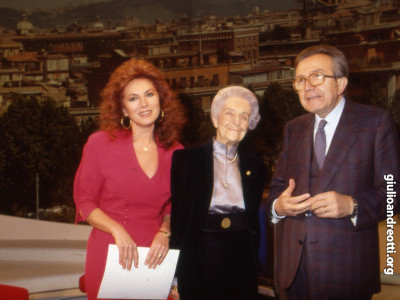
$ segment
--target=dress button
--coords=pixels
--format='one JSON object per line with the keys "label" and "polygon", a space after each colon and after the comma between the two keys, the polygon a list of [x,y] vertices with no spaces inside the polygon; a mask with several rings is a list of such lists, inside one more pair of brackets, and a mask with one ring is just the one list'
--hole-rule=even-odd
{"label": "dress button", "polygon": [[127,219],[129,217],[125,215],[125,219]]}
{"label": "dress button", "polygon": [[301,240],[299,240],[299,244],[302,245],[303,245],[303,241]]}

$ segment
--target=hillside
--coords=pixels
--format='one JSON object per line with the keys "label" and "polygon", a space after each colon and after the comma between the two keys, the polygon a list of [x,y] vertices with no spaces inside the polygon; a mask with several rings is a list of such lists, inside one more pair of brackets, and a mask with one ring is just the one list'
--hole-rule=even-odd
{"label": "hillside", "polygon": [[[28,5],[24,6],[25,0],[13,1],[16,2],[12,9],[10,4],[6,5],[4,0],[0,0],[0,25],[8,28],[15,29],[17,24],[21,19],[22,12],[25,11],[21,7],[24,7],[28,14],[28,19],[36,28],[49,28],[64,27],[74,22],[84,25],[94,22],[97,15],[103,23],[118,24],[121,20],[135,18],[139,20],[143,23],[152,23],[157,19],[164,21],[169,21],[176,19],[185,14],[193,18],[214,15],[220,16],[227,15],[245,15],[251,12],[253,7],[258,6],[261,11],[266,9],[271,10],[283,10],[295,7],[295,0],[289,0],[272,1],[250,0],[194,0],[190,1],[184,0],[119,0],[103,1],[94,3],[95,0],[56,0],[58,1],[47,0],[25,1],[30,3],[43,4],[40,9]],[[52,2],[52,6],[48,5]]]}

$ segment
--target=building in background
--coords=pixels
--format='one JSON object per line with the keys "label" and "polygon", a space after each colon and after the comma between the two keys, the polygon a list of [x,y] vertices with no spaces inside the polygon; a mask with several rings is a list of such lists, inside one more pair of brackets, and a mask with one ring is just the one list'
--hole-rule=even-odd
{"label": "building in background", "polygon": [[158,20],[151,24],[142,24],[132,18],[114,26],[98,17],[87,26],[74,22],[64,28],[59,28],[47,31],[39,30],[28,20],[27,13],[23,15],[15,30],[5,28],[0,35],[0,52],[1,56],[0,73],[0,92],[3,106],[13,100],[9,90],[41,86],[59,86],[59,93],[41,93],[63,105],[77,110],[97,107],[100,101],[99,94],[114,68],[131,57],[142,58],[150,61],[164,72],[166,80],[176,92],[190,95],[199,106],[208,112],[211,99],[220,88],[230,84],[240,84],[251,87],[260,96],[271,82],[278,82],[289,89],[293,75],[293,61],[297,54],[306,47],[322,43],[328,43],[341,49],[349,59],[351,78],[350,95],[358,96],[365,90],[365,86],[377,86],[386,97],[391,98],[400,86],[399,68],[400,60],[400,1],[333,0],[313,1],[301,0],[302,8],[297,10],[277,11],[260,11],[256,6],[249,15],[222,17],[212,16],[192,19],[186,16],[170,22],[162,22]]}

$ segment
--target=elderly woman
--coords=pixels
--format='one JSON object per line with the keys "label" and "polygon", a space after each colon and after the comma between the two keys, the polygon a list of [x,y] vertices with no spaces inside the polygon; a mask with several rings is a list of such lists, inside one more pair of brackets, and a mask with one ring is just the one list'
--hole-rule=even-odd
{"label": "elderly woman", "polygon": [[183,148],[178,141],[184,120],[181,107],[159,70],[150,63],[144,60],[130,59],[117,68],[112,74],[102,94],[100,121],[101,131],[92,134],[85,145],[81,162],[75,178],[74,195],[77,212],[77,221],[86,221],[94,227],[88,240],[85,270],[85,284],[89,300],[96,299],[104,272],[109,244],[116,244],[119,250],[119,262],[122,268],[130,270],[133,266],[137,267],[139,260],[137,246],[150,247],[147,257],[140,258],[151,269],[162,263],[169,249],[170,223],[170,170],[172,153],[177,149]]}
{"label": "elderly woman", "polygon": [[216,129],[216,137],[202,147],[177,150],[173,155],[171,171],[171,226],[172,238],[169,247],[181,250],[176,273],[180,300],[211,299],[234,299],[249,300],[257,298],[257,255],[259,236],[258,210],[263,191],[266,170],[261,158],[239,143],[244,137],[249,129],[254,129],[260,119],[257,97],[246,88],[238,86],[230,86],[219,91],[213,100],[211,111],[212,122]]}

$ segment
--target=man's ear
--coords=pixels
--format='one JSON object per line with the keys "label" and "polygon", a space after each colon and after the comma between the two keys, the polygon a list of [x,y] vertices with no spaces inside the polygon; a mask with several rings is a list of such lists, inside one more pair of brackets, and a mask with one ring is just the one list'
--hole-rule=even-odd
{"label": "man's ear", "polygon": [[344,77],[342,77],[337,79],[338,85],[338,95],[342,95],[348,83],[348,78]]}

